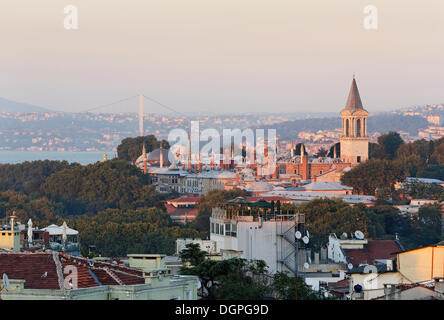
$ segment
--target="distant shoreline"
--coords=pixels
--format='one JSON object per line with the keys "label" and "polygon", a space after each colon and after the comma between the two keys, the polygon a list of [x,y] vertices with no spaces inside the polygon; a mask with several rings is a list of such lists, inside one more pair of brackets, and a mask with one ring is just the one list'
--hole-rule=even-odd
{"label": "distant shoreline", "polygon": [[103,160],[104,154],[107,154],[107,159],[113,159],[116,155],[116,151],[20,151],[0,150],[0,164],[16,164],[28,161],[46,160],[59,161],[63,161],[65,160],[71,163],[76,162],[85,165],[94,163]]}

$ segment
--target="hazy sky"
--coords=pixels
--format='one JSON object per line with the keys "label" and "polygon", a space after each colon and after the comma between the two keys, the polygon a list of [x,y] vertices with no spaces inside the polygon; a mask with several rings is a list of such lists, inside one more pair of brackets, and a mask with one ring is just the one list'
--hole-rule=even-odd
{"label": "hazy sky", "polygon": [[[2,0],[0,6],[0,97],[66,111],[79,111],[141,93],[148,95],[180,111],[244,112],[253,111],[339,111],[345,104],[353,73],[355,72],[364,106],[371,112],[404,106],[444,102],[444,0],[140,0]],[[77,5],[79,12],[79,30],[65,30],[63,7],[70,4]],[[379,30],[363,29],[364,7],[374,5],[379,9]],[[136,112],[138,100],[134,100],[102,111],[128,110]],[[163,110],[157,105],[145,103],[146,112]]]}

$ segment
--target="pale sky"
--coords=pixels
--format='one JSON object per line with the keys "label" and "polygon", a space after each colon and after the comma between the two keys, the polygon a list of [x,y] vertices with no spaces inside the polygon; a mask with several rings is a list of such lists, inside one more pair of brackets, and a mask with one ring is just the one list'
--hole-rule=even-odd
{"label": "pale sky", "polygon": [[[2,0],[0,6],[0,97],[63,111],[80,111],[142,93],[180,111],[243,112],[257,111],[338,112],[345,104],[353,73],[355,73],[364,106],[370,111],[379,111],[406,106],[444,102],[444,0],[145,0]],[[79,30],[65,30],[63,7],[72,4],[79,9]],[[363,26],[366,5],[376,5],[379,15],[379,30],[366,30]],[[137,110],[137,98],[128,103],[102,111]],[[163,111],[157,105],[145,103],[145,112]]]}

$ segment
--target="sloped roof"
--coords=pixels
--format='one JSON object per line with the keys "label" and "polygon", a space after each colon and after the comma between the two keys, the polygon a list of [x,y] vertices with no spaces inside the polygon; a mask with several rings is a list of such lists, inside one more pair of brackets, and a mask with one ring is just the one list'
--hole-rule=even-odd
{"label": "sloped roof", "polygon": [[78,256],[46,250],[46,252],[30,253],[15,253],[0,251],[0,274],[6,273],[10,279],[19,280],[25,280],[24,289],[60,289],[60,283],[63,283],[63,278],[59,279],[57,272],[57,264],[61,265],[62,273],[66,266],[76,266],[78,277],[78,288],[96,287],[100,285],[115,285],[122,284],[127,285],[144,284],[145,281],[140,270],[106,262],[97,261]]}
{"label": "sloped roof", "polygon": [[198,212],[199,211],[195,208],[183,208],[181,207],[177,208],[170,204],[165,204],[166,210],[167,210],[167,214],[171,216],[186,216],[189,218],[193,218],[197,216]]}
{"label": "sloped roof", "polygon": [[347,100],[345,109],[347,109],[353,112],[357,110],[363,110],[362,102],[360,96],[358,88],[356,82],[355,78],[353,76],[353,80],[350,89],[349,95]]}
{"label": "sloped roof", "polygon": [[[63,226],[58,226],[54,224],[52,224],[47,227],[41,229],[41,230],[46,231],[51,235],[62,235],[63,233]],[[66,234],[69,235],[77,235],[78,233],[78,231],[67,227],[66,230]]]}
{"label": "sloped roof", "polygon": [[361,264],[373,264],[376,259],[390,259],[395,257],[397,255],[395,253],[400,251],[402,249],[396,240],[369,240],[367,244],[365,244],[363,249],[344,249],[344,252],[349,262],[354,266],[358,266]]}

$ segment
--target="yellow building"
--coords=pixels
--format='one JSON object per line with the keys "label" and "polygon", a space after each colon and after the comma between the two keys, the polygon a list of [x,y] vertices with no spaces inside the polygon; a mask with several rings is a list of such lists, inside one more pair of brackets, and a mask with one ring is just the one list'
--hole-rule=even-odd
{"label": "yellow building", "polygon": [[14,225],[14,222],[15,216],[11,216],[10,219],[10,225],[0,226],[0,248],[3,249],[18,251],[20,250],[20,231],[17,226]]}
{"label": "yellow building", "polygon": [[[382,264],[371,266],[362,266],[352,269],[350,273],[350,291],[352,300],[369,300],[384,297],[387,287],[403,285],[432,285],[436,283],[436,279],[444,278],[444,245],[437,245],[435,246],[429,246],[397,253],[395,261],[387,261],[387,264]],[[358,293],[356,290],[356,286],[362,288]]]}

